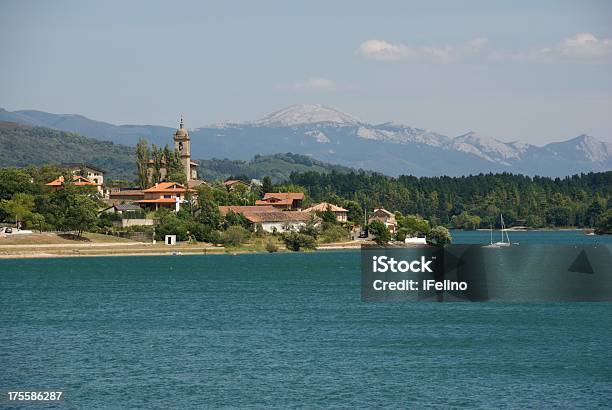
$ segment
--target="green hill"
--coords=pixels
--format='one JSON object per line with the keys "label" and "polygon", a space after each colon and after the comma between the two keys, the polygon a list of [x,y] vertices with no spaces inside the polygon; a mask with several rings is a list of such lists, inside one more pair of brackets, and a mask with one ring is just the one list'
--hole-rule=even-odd
{"label": "green hill", "polygon": [[199,160],[199,176],[208,180],[225,179],[231,176],[239,176],[260,179],[266,176],[270,176],[274,182],[279,182],[288,180],[292,172],[306,172],[311,171],[321,173],[327,173],[333,171],[340,173],[345,173],[354,171],[354,169],[338,165],[329,164],[304,155],[285,153],[286,154],[257,155],[249,161],[222,159]]}
{"label": "green hill", "polygon": [[47,128],[26,126],[11,122],[0,122],[0,167],[54,164],[85,162],[100,167],[106,171],[106,177],[112,179],[127,179],[131,180],[135,178],[135,161],[134,148],[89,138],[73,133],[54,130]]}
{"label": "green hill", "polygon": [[[12,122],[0,121],[0,167],[72,163],[86,162],[105,169],[107,179],[120,179],[131,180],[135,179],[135,148],[86,137],[75,133],[60,131],[48,128],[27,126]],[[315,160],[307,156],[288,153],[286,154],[257,155],[249,161],[222,159],[197,160],[200,164],[200,177],[208,180],[225,179],[230,176],[242,176],[261,179],[268,174],[275,182],[287,180],[292,172],[305,172],[312,171],[322,173],[334,171],[340,173],[350,172],[352,169]]]}

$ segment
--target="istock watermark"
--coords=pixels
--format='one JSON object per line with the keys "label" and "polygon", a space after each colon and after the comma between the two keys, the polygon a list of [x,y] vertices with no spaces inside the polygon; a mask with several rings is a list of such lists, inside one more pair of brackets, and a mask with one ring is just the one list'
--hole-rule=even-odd
{"label": "istock watermark", "polygon": [[612,301],[612,254],[610,245],[586,245],[582,246],[564,245],[532,245],[495,248],[478,245],[455,245],[442,248],[428,246],[393,248],[363,247],[361,251],[362,261],[362,301],[532,301]]}

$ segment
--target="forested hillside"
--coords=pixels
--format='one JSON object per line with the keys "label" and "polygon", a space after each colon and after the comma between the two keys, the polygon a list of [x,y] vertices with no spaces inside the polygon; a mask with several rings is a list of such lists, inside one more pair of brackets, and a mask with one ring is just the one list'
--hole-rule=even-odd
{"label": "forested hillside", "polygon": [[265,176],[270,176],[273,182],[277,182],[287,180],[290,176],[292,172],[305,172],[310,171],[323,173],[327,173],[333,171],[340,173],[346,173],[354,170],[347,167],[325,163],[304,155],[286,153],[284,154],[262,155],[256,155],[249,161],[222,159],[199,160],[199,173],[202,178],[209,180],[225,179],[231,176],[238,177],[238,176],[261,179]]}
{"label": "forested hillside", "polygon": [[304,187],[311,198],[315,201],[325,200],[339,204],[346,200],[352,200],[371,209],[382,206],[392,211],[400,211],[404,214],[418,214],[436,224],[470,228],[488,228],[491,224],[498,225],[501,212],[506,222],[534,227],[553,226],[594,226],[606,210],[612,208],[612,172],[582,174],[564,178],[531,177],[511,174],[484,174],[462,177],[422,177],[402,176],[394,178],[378,174],[368,174],[361,172],[323,174],[310,172],[292,174],[288,182]]}
{"label": "forested hillside", "polygon": [[106,171],[106,177],[110,179],[125,179],[132,180],[135,176],[135,157],[133,148],[108,142],[88,138],[74,133],[59,131],[41,127],[30,127],[8,122],[0,122],[0,167],[57,164],[76,162],[85,162],[100,167]]}
{"label": "forested hillside", "polygon": [[[60,131],[42,127],[32,127],[11,122],[0,121],[0,167],[57,164],[76,162],[87,162],[105,169],[107,179],[135,180],[136,175],[135,149],[131,147],[90,138],[74,133]],[[257,155],[249,161],[222,159],[199,160],[200,165],[199,172],[200,178],[208,180],[226,179],[231,176],[242,176],[248,178],[262,178],[267,175],[276,182],[288,179],[291,173],[311,171],[325,173],[333,170],[340,173],[351,172],[351,168],[325,163],[303,155],[287,153],[288,154]]]}

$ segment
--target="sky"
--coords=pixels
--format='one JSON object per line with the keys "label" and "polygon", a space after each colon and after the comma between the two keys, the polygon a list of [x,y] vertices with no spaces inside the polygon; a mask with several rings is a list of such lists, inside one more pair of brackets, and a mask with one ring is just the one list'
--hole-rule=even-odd
{"label": "sky", "polygon": [[176,126],[181,112],[189,129],[219,122],[254,120],[292,104],[328,104],[372,124],[393,121],[442,133],[451,137],[474,131],[506,141],[523,141],[539,145],[587,134],[612,143],[612,1],[380,1],[164,1],[0,1],[0,107],[10,110],[34,109],[56,113],[74,113],[117,124],[148,124]]}

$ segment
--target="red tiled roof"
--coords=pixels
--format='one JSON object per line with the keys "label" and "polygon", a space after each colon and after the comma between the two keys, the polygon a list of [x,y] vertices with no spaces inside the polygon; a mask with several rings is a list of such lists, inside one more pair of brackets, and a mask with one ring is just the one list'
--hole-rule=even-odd
{"label": "red tiled roof", "polygon": [[151,199],[134,201],[134,203],[176,203],[177,199],[175,198],[158,198],[156,199]]}
{"label": "red tiled roof", "polygon": [[219,206],[219,210],[222,216],[224,216],[230,211],[244,215],[251,223],[272,222],[306,222],[311,218],[311,214],[305,212],[295,211],[281,211],[271,206]]}
{"label": "red tiled roof", "polygon": [[347,212],[349,211],[341,207],[325,202],[323,202],[316,205],[310,207],[304,210],[304,212],[316,212],[327,211],[328,207],[329,207],[332,212]]}
{"label": "red tiled roof", "polygon": [[256,200],[256,205],[259,206],[281,205],[286,205],[290,206],[293,204],[293,200],[289,199],[285,199],[273,200],[276,198],[270,198],[267,200]]}
{"label": "red tiled roof", "polygon": [[[72,175],[73,185],[78,186],[97,186],[99,185],[90,180],[84,177],[77,175]],[[44,185],[49,186],[58,187],[63,185],[65,181],[65,177],[61,176],[54,180]]]}
{"label": "red tiled roof", "polygon": [[248,183],[245,182],[240,180],[228,180],[223,183],[225,186],[229,186],[240,183],[246,186],[248,186]]}
{"label": "red tiled roof", "polygon": [[143,197],[144,195],[142,191],[143,190],[129,189],[120,189],[118,190],[111,190],[110,194],[109,195],[110,198],[117,197]]}
{"label": "red tiled roof", "polygon": [[254,223],[269,222],[306,222],[310,220],[311,214],[303,212],[297,211],[271,211],[252,213],[244,214],[245,217],[250,221]]}
{"label": "red tiled roof", "polygon": [[219,206],[219,210],[222,216],[224,216],[230,211],[237,213],[254,213],[270,211],[277,211],[277,209],[269,205],[265,206]]}
{"label": "red tiled roof", "polygon": [[291,192],[287,193],[265,193],[264,196],[263,201],[267,200],[271,198],[275,198],[283,200],[283,199],[298,200],[303,200],[304,198],[304,193],[300,192],[294,193],[295,192]]}
{"label": "red tiled roof", "polygon": [[142,191],[148,193],[169,192],[186,192],[188,189],[183,185],[176,182],[161,182],[147,189]]}

